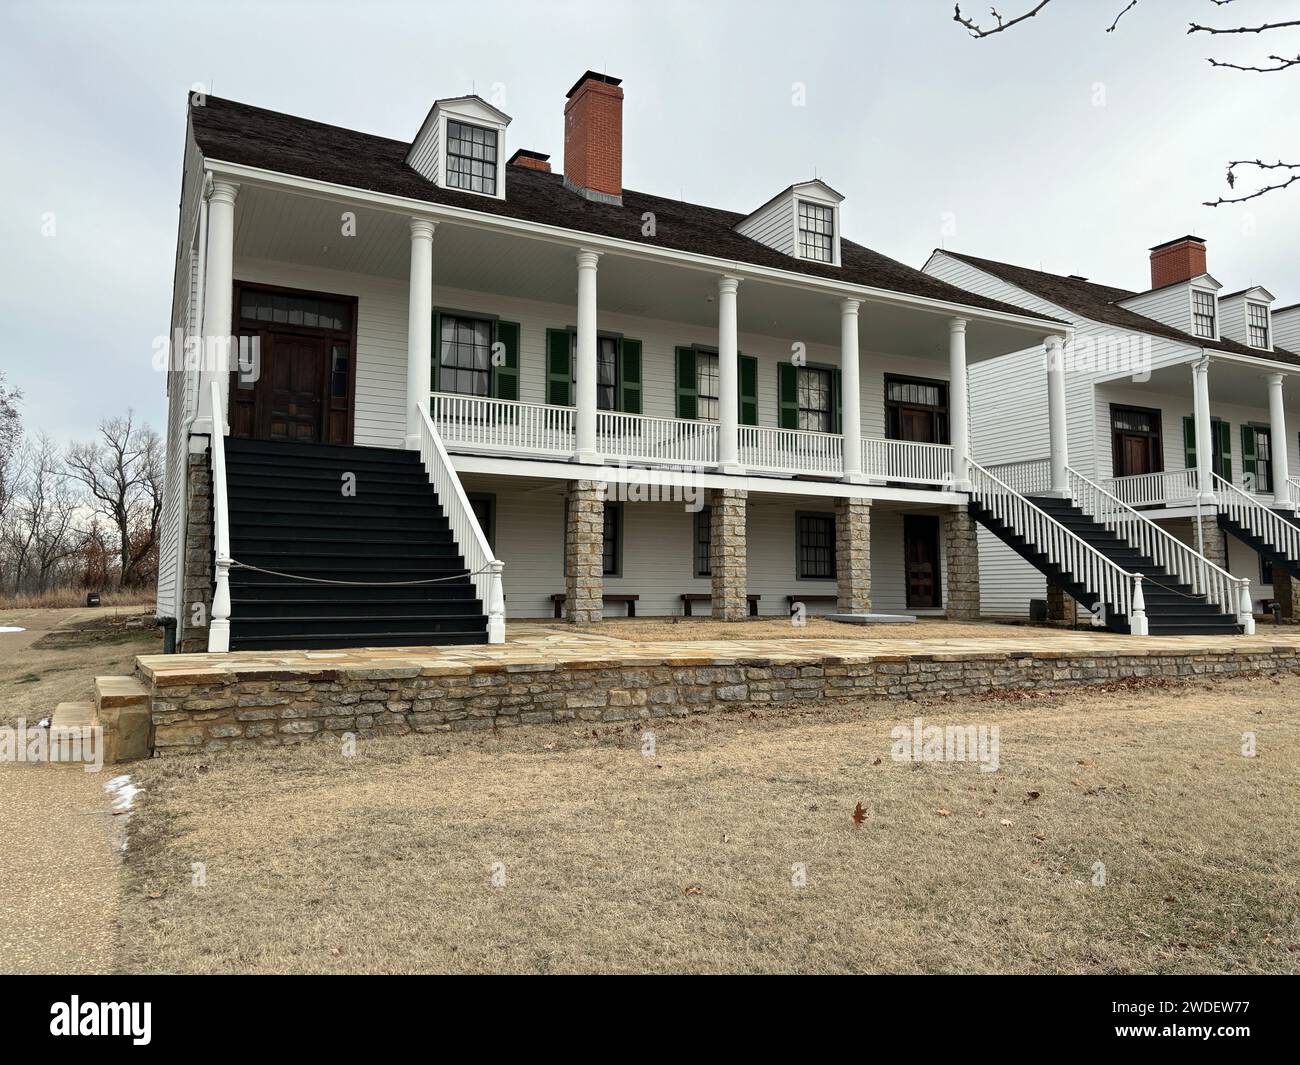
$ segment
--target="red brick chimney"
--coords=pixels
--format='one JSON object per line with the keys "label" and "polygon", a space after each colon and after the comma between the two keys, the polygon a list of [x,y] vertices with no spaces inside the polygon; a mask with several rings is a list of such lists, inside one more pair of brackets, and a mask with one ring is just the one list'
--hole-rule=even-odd
{"label": "red brick chimney", "polygon": [[564,180],[567,187],[594,201],[621,204],[622,122],[623,91],[618,78],[587,71],[568,93],[565,108]]}
{"label": "red brick chimney", "polygon": [[1150,248],[1151,289],[1156,289],[1191,279],[1206,272],[1206,245],[1203,239],[1189,235]]}
{"label": "red brick chimney", "polygon": [[522,148],[515,151],[509,160],[508,165],[538,170],[547,173],[551,173],[551,166],[549,162],[550,155]]}

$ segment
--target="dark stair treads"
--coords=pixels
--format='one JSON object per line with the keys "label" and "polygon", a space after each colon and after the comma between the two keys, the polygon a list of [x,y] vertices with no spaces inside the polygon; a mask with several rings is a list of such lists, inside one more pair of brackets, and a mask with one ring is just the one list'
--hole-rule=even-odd
{"label": "dark stair treads", "polygon": [[[1067,500],[1047,497],[1028,497],[1030,501],[1103,556],[1127,572],[1141,574],[1149,635],[1184,635],[1233,634],[1241,631],[1235,616],[1222,613],[1219,607],[1193,591],[1181,578],[1169,572]],[[1077,575],[1064,571],[1015,529],[1009,527],[973,500],[968,509],[976,519],[1046,577],[1048,581],[1090,609],[1096,606],[1097,596],[1085,591]],[[1130,618],[1107,610],[1107,627],[1118,632],[1130,632]]]}
{"label": "dark stair treads", "polygon": [[487,619],[466,565],[418,455],[411,451],[229,438],[227,447],[227,490],[231,523],[231,555],[240,564],[229,571],[232,608],[231,649],[317,648],[486,643]]}
{"label": "dark stair treads", "polygon": [[[1300,579],[1300,559],[1291,558],[1274,544],[1256,535],[1253,531],[1240,525],[1223,512],[1218,515],[1218,522],[1221,528],[1243,542],[1257,553],[1267,558],[1274,567],[1280,567],[1296,579]],[[1286,512],[1274,511],[1284,520],[1296,524],[1300,524],[1300,519]]]}

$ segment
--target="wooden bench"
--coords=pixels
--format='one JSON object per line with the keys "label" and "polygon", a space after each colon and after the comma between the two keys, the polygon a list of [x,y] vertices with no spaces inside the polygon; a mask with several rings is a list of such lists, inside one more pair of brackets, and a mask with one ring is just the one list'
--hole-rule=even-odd
{"label": "wooden bench", "polygon": [[[627,603],[627,617],[631,618],[636,616],[635,604],[639,599],[639,595],[633,594],[605,594],[601,596],[604,603]],[[560,620],[563,616],[563,607],[568,595],[564,593],[556,593],[549,597],[554,606],[554,618]]]}
{"label": "wooden bench", "polygon": [[792,594],[786,596],[787,606],[787,613],[793,613],[795,603],[812,604],[835,604],[839,601],[837,595],[822,594],[818,595],[802,595]]}
{"label": "wooden bench", "polygon": [[[698,602],[711,602],[713,596],[709,593],[683,593],[680,597],[683,607],[683,616],[692,617],[692,604]],[[761,596],[757,594],[747,595],[749,617],[758,617],[758,606]]]}

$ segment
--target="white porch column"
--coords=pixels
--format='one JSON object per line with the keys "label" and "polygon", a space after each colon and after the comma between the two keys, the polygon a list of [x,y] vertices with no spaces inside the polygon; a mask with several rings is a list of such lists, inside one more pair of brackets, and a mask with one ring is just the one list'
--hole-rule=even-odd
{"label": "white porch column", "polygon": [[[203,352],[197,415],[192,431],[196,433],[211,433],[214,425],[210,386],[212,381],[227,382],[234,365],[231,348],[232,322],[234,210],[238,187],[234,182],[213,181],[209,194],[207,253],[204,293]],[[224,424],[224,412],[216,412],[217,424]],[[229,394],[223,386],[222,396]]]}
{"label": "white porch column", "polygon": [[953,488],[958,491],[969,491],[971,486],[969,481],[967,464],[970,457],[969,436],[969,417],[966,354],[966,319],[954,318],[949,322],[950,340],[949,350],[950,362],[949,405],[950,436],[953,449]]}
{"label": "white porch column", "polygon": [[578,275],[575,386],[576,426],[576,460],[581,463],[598,464],[602,461],[596,447],[597,433],[597,267],[600,253],[582,248],[577,254]]}
{"label": "white porch column", "polygon": [[1194,421],[1196,440],[1198,501],[1201,505],[1218,506],[1212,478],[1214,441],[1212,437],[1212,431],[1208,389],[1208,376],[1209,358],[1203,358],[1192,364],[1194,397]]}
{"label": "white porch column", "polygon": [[737,474],[745,472],[739,461],[739,384],[737,306],[737,292],[740,279],[725,275],[718,279],[719,305],[718,345],[719,355],[719,468],[722,473]]}
{"label": "white porch column", "polygon": [[859,299],[846,298],[841,301],[841,378],[842,386],[841,409],[844,480],[853,483],[864,483],[861,429],[861,400],[859,358]]}
{"label": "white porch column", "polygon": [[1288,438],[1284,405],[1283,385],[1285,374],[1273,373],[1265,376],[1268,383],[1271,436],[1271,454],[1274,496],[1274,506],[1280,509],[1294,509],[1296,501],[1292,500],[1289,482]]}
{"label": "white porch column", "polygon": [[1069,497],[1068,470],[1068,421],[1064,377],[1064,342],[1061,336],[1050,336],[1044,339],[1047,367],[1049,428],[1050,436],[1050,495],[1059,498]]}
{"label": "white porch column", "polygon": [[410,221],[410,253],[406,390],[406,427],[405,444],[408,449],[419,449],[419,420],[416,403],[430,404],[433,347],[432,326],[432,298],[433,266],[432,243],[436,222],[412,217]]}

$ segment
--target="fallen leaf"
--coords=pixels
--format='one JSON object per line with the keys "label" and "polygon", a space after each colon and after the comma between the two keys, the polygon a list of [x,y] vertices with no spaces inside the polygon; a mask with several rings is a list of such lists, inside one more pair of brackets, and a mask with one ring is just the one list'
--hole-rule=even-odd
{"label": "fallen leaf", "polygon": [[936,812],[938,816],[945,817],[951,816],[951,811],[943,808],[939,808]]}
{"label": "fallen leaf", "polygon": [[1045,842],[1046,836],[1042,833],[1035,833],[1033,837],[1036,841],[1041,842]]}
{"label": "fallen leaf", "polygon": [[878,756],[873,760],[872,765],[877,766],[882,763],[882,758]]}
{"label": "fallen leaf", "polygon": [[688,896],[699,895],[703,895],[703,890],[701,886],[697,884],[693,884],[687,886],[684,890],[684,895]]}
{"label": "fallen leaf", "polygon": [[148,898],[153,899],[159,899],[162,897],[162,893],[158,891],[150,891],[147,895]]}
{"label": "fallen leaf", "polygon": [[1078,787],[1086,787],[1086,782],[1079,778],[1075,778],[1071,780],[1071,785]]}
{"label": "fallen leaf", "polygon": [[980,818],[984,818],[986,815],[986,811],[982,809],[976,811],[976,817]]}
{"label": "fallen leaf", "polygon": [[1032,801],[1037,800],[1040,796],[1040,792],[1036,791],[1026,791],[1026,797],[1023,801],[1027,804]]}
{"label": "fallen leaf", "polygon": [[852,818],[855,828],[859,827],[867,819],[867,813],[860,802],[858,801],[852,814]]}
{"label": "fallen leaf", "polygon": [[1015,824],[1014,820],[1004,818],[999,822],[1002,827],[1011,827]]}

